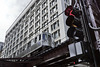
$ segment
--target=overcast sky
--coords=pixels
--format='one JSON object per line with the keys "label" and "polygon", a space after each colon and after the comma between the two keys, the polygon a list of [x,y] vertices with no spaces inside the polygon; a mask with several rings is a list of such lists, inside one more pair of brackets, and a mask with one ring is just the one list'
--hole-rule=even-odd
{"label": "overcast sky", "polygon": [[19,15],[28,4],[31,0],[0,0],[0,42],[4,42],[5,40],[6,31],[8,30],[8,29]]}

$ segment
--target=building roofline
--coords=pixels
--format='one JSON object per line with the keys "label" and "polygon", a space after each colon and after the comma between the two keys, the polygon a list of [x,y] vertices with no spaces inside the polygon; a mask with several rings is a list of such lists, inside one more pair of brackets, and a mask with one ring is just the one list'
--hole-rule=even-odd
{"label": "building roofline", "polygon": [[11,26],[10,26],[6,32],[6,36],[17,23],[20,19],[20,18],[24,16],[24,15],[27,11],[29,8],[30,6],[31,8],[32,4],[37,0],[31,0],[27,5],[22,11],[19,15],[15,20]]}

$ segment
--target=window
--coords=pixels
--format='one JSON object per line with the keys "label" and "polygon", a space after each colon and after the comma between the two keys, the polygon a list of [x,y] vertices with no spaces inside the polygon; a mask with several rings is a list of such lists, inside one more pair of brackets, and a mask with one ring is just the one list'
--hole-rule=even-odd
{"label": "window", "polygon": [[21,40],[20,45],[21,47],[23,43],[23,42]]}
{"label": "window", "polygon": [[28,24],[25,28],[26,31],[28,28]]}
{"label": "window", "polygon": [[50,10],[50,14],[51,14],[57,11],[58,8],[57,5],[55,6]]}
{"label": "window", "polygon": [[28,33],[28,32],[27,30],[24,34],[24,38]]}
{"label": "window", "polygon": [[16,35],[16,30],[14,33],[15,37]]}
{"label": "window", "polygon": [[61,40],[59,40],[55,42],[55,45],[57,45],[61,43]]}
{"label": "window", "polygon": [[52,31],[59,27],[59,21],[57,21],[51,25],[51,31]]}
{"label": "window", "polygon": [[12,46],[12,44],[10,47],[11,50]]}
{"label": "window", "polygon": [[29,9],[26,13],[26,15],[28,15],[30,11]]}
{"label": "window", "polygon": [[28,21],[27,19],[25,22],[25,25],[27,25]]}
{"label": "window", "polygon": [[41,0],[36,0],[36,3],[37,5],[40,1]]}
{"label": "window", "polygon": [[49,29],[47,28],[42,32],[48,32],[49,34]]}
{"label": "window", "polygon": [[39,27],[35,30],[35,34],[39,32],[40,31],[40,27]]}
{"label": "window", "polygon": [[50,7],[54,5],[57,1],[58,0],[52,0],[50,3]]}
{"label": "window", "polygon": [[18,22],[15,26],[17,27],[18,26]]}
{"label": "window", "polygon": [[31,32],[34,28],[34,27],[33,25],[30,29],[29,27],[29,32]]}
{"label": "window", "polygon": [[18,49],[18,45],[16,45],[16,49]]}
{"label": "window", "polygon": [[34,18],[29,24],[30,26],[33,25],[34,21]]}
{"label": "window", "polygon": [[17,39],[19,36],[19,34],[17,34]]}
{"label": "window", "polygon": [[66,0],[67,5],[70,5],[70,0]]}
{"label": "window", "polygon": [[34,13],[31,17],[30,15],[30,20],[34,19]]}
{"label": "window", "polygon": [[13,34],[12,33],[11,38],[13,38]]}
{"label": "window", "polygon": [[23,50],[22,47],[21,49],[20,47],[20,54]]}
{"label": "window", "polygon": [[11,50],[10,49],[9,54],[11,54]]}
{"label": "window", "polygon": [[13,48],[15,45],[15,41],[13,44]]}
{"label": "window", "polygon": [[14,42],[16,39],[16,37],[14,37]]}
{"label": "window", "polygon": [[58,12],[57,12],[52,16],[50,18],[52,22],[57,16],[58,18]]}
{"label": "window", "polygon": [[23,30],[22,29],[21,34],[23,34]]}
{"label": "window", "polygon": [[60,30],[57,30],[57,31],[52,34],[52,35],[54,38],[55,39],[59,37],[60,37]]}
{"label": "window", "polygon": [[30,48],[31,46],[31,40],[28,44],[27,48]]}
{"label": "window", "polygon": [[46,13],[48,11],[48,7],[47,7],[42,10],[42,14]]}
{"label": "window", "polygon": [[29,38],[31,38],[33,36],[33,32],[29,34]]}
{"label": "window", "polygon": [[24,40],[24,43],[28,42],[27,41],[27,36]]}
{"label": "window", "polygon": [[47,0],[42,4],[42,8],[46,7],[47,3]]}
{"label": "window", "polygon": [[40,18],[40,14],[39,14],[35,17],[35,21],[36,21]]}
{"label": "window", "polygon": [[67,3],[67,0],[63,0],[66,1]]}
{"label": "window", "polygon": [[42,28],[46,27],[48,24],[48,20],[47,20],[42,24]]}
{"label": "window", "polygon": [[39,40],[41,40],[41,33],[39,36]]}
{"label": "window", "polygon": [[23,38],[23,34],[20,38],[21,41]]}
{"label": "window", "polygon": [[48,14],[46,14],[42,17],[42,21],[46,20],[48,18]]}
{"label": "window", "polygon": [[40,20],[35,23],[35,27],[39,26],[40,22]]}
{"label": "window", "polygon": [[20,32],[20,27],[16,30],[19,32]]}
{"label": "window", "polygon": [[23,29],[24,25],[21,25],[21,29]]}
{"label": "window", "polygon": [[19,41],[19,40],[18,38],[16,41],[16,45]]}
{"label": "window", "polygon": [[35,13],[36,15],[40,12],[40,8],[38,8]]}
{"label": "window", "polygon": [[25,46],[23,46],[22,49],[23,52],[25,50]]}
{"label": "window", "polygon": [[37,41],[37,37],[35,37],[35,44]]}
{"label": "window", "polygon": [[31,10],[35,7],[35,3],[31,6]]}

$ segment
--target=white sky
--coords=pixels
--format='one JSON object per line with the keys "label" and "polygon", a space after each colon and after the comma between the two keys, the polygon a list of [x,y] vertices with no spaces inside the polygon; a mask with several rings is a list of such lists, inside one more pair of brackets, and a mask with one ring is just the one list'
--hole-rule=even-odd
{"label": "white sky", "polygon": [[23,10],[31,0],[0,0],[0,42],[4,42],[5,40],[5,38],[6,32],[15,20]]}

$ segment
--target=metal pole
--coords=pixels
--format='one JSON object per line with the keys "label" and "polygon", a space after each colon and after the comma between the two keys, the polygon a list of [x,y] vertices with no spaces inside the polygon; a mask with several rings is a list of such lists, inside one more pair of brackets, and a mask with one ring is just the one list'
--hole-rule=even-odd
{"label": "metal pole", "polygon": [[89,28],[87,23],[91,22],[89,21],[89,17],[86,11],[87,10],[86,7],[85,1],[87,0],[79,0],[80,2],[81,9],[83,13],[82,14],[82,23],[85,36],[87,40],[90,44],[89,45],[91,49],[92,54],[94,63],[94,66],[97,67],[97,64],[94,51],[93,45],[89,31]]}

